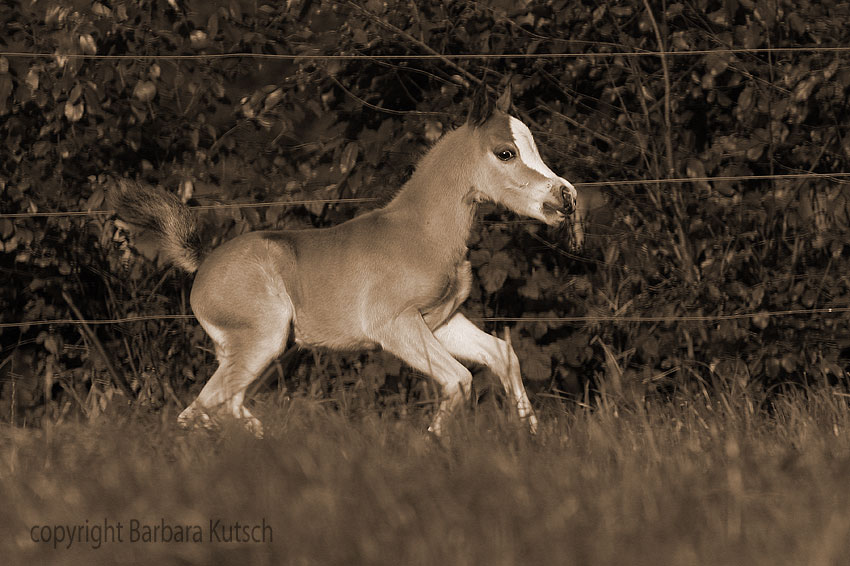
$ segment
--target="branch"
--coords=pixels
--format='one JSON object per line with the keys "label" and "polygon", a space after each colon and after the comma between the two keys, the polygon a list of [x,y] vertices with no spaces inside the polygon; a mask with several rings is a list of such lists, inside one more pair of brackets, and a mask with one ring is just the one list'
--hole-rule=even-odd
{"label": "branch", "polygon": [[357,101],[361,104],[376,111],[396,115],[429,115],[446,117],[450,115],[445,112],[416,111],[418,110],[402,111],[381,107],[368,102],[355,94],[347,88],[337,79],[333,75],[328,75],[331,80],[349,96]]}
{"label": "branch", "polygon": [[476,85],[482,84],[482,80],[477,77],[473,74],[459,66],[455,63],[426,44],[403,30],[383,20],[368,10],[349,0],[347,4],[354,8],[375,22],[420,48],[427,53],[439,59],[451,68],[460,73],[470,81]]}
{"label": "branch", "polygon": [[122,390],[128,399],[132,400],[133,396],[131,388],[122,375],[117,373],[105,351],[103,346],[100,341],[85,320],[80,311],[76,306],[71,297],[64,289],[62,295],[64,299],[76,317],[80,320],[83,332],[88,338],[102,359],[103,362],[114,383]]}
{"label": "branch", "polygon": [[671,112],[671,84],[668,63],[665,53],[665,48],[661,32],[653,13],[648,0],[643,0],[646,9],[654,31],[658,45],[659,55],[661,61],[663,73],[665,90],[664,95],[665,144],[666,144],[668,176],[673,177],[675,171],[673,154],[672,135]]}

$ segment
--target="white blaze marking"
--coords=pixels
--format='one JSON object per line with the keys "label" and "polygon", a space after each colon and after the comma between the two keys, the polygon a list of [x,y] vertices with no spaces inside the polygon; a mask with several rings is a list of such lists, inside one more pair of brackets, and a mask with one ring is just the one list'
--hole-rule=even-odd
{"label": "white blaze marking", "polygon": [[512,135],[518,150],[521,161],[531,169],[538,172],[548,179],[554,179],[562,186],[568,188],[574,199],[577,199],[577,192],[571,183],[555,174],[542,160],[536,146],[529,128],[522,122],[516,118],[510,116],[509,121]]}
{"label": "white blaze marking", "polygon": [[549,179],[555,179],[559,177],[545,165],[538,151],[529,128],[522,122],[516,118],[511,116],[509,120],[512,135],[519,152],[520,159],[530,168],[538,172]]}

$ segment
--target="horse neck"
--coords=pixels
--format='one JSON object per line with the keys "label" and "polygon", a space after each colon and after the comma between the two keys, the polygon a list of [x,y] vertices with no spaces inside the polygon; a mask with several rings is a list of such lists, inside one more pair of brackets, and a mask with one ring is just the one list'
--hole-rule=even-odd
{"label": "horse neck", "polygon": [[476,205],[474,198],[474,182],[471,170],[473,165],[470,161],[470,136],[466,125],[443,136],[420,161],[411,177],[387,207],[400,213],[409,227],[417,234],[421,244],[442,247],[450,254],[464,253],[474,217]]}

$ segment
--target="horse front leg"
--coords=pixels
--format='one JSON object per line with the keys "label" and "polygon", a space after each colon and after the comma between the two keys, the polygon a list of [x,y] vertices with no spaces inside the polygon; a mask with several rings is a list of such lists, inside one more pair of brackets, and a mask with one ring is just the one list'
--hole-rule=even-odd
{"label": "horse front leg", "polygon": [[443,435],[445,431],[444,421],[464,402],[470,400],[472,376],[468,369],[458,362],[432,332],[419,312],[413,311],[397,317],[390,323],[383,326],[374,334],[384,350],[393,354],[413,368],[427,375],[441,385],[443,398],[429,430],[437,436]]}
{"label": "horse front leg", "polygon": [[518,358],[508,340],[503,340],[489,334],[478,328],[461,313],[457,313],[434,332],[435,337],[456,358],[486,366],[498,376],[509,399],[514,405],[520,420],[526,423],[532,433],[536,432],[538,423],[521,378]]}

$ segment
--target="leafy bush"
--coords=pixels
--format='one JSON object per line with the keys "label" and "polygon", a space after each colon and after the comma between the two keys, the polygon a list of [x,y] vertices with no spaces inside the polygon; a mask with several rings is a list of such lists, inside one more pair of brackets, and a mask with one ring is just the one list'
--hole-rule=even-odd
{"label": "leafy bush", "polygon": [[[206,212],[218,242],[255,228],[334,225],[388,199],[429,144],[463,118],[471,87],[482,80],[497,89],[511,80],[516,106],[552,168],[577,183],[588,208],[586,246],[577,256],[565,237],[486,206],[470,244],[477,285],[464,309],[477,317],[656,316],[763,313],[749,318],[685,322],[517,322],[513,338],[526,374],[540,390],[580,393],[586,386],[645,394],[655,389],[721,382],[844,381],[847,317],[820,314],[773,317],[768,311],[850,306],[847,272],[850,195],[840,178],[809,175],[843,173],[850,153],[845,125],[850,71],[844,51],[731,51],[727,50],[848,45],[850,7],[836,2],[702,0],[665,5],[626,0],[603,4],[556,0],[519,7],[506,3],[366,1],[296,0],[284,7],[233,0],[219,3],[157,1],[60,4],[14,0],[3,13],[0,64],[0,215],[0,268],[10,282],[0,290],[2,322],[188,313],[189,279],[155,265],[149,243],[133,241],[144,257],[136,256],[109,216],[7,216],[55,211],[99,211],[107,178],[125,175],[164,186],[197,205],[360,198],[367,203],[218,208]],[[22,422],[77,409],[98,412],[125,375],[132,398],[155,405],[172,401],[208,375],[213,360],[201,330],[189,319],[161,319],[95,326],[61,324],[2,329],[2,413]],[[262,55],[369,55],[376,59],[206,57],[235,52]],[[375,362],[346,361],[345,370],[374,377]],[[657,51],[704,53],[631,56],[611,53]],[[492,59],[462,59],[440,54],[492,54]],[[423,53],[432,59],[386,59]],[[645,182],[690,177],[690,182]],[[603,181],[640,181],[597,187]]]}

